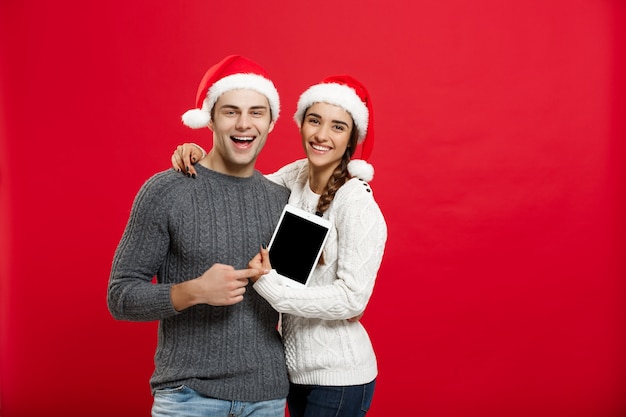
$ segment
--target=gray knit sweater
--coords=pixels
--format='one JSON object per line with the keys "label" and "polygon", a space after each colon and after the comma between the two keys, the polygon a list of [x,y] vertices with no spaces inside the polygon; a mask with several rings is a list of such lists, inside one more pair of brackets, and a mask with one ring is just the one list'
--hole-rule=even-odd
{"label": "gray knit sweater", "polygon": [[[227,176],[197,165],[197,179],[192,180],[172,170],[158,173],[147,181],[136,196],[128,223],[115,254],[108,289],[108,304],[110,312],[116,319],[135,321],[159,320],[158,343],[155,358],[155,370],[150,381],[152,390],[185,385],[207,396],[224,400],[260,401],[287,397],[288,384],[283,347],[277,328],[278,313],[249,286],[242,302],[231,306],[219,307],[198,305],[177,313],[171,304],[170,289],[173,284],[198,277],[215,263],[229,264],[238,269],[247,267],[247,263],[258,251],[261,244],[269,242],[277,220],[289,196],[288,190],[269,181],[257,172],[249,178]],[[156,274],[156,285],[151,281]]]}

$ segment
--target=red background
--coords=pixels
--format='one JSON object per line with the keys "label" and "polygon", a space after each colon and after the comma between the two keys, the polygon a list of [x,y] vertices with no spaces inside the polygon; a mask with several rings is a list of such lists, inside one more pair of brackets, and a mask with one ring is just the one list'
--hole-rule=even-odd
{"label": "red background", "polygon": [[626,269],[625,184],[625,2],[618,0],[450,0],[403,2],[333,1],[300,2],[118,1],[0,1],[0,266],[1,416],[149,416],[151,401],[148,385],[156,336],[154,323],[115,322],[108,313],[104,297],[112,258],[138,188],[154,172],[168,168],[171,150],[183,140],[209,144],[209,133],[187,130],[178,118],[193,105],[197,84],[207,67],[231,52],[248,56],[266,65],[281,92],[283,113],[257,166],[266,173],[303,154],[292,117],[299,92],[326,75],[348,72],[365,82],[374,98],[377,143],[371,160],[377,170],[372,186],[389,223],[389,241],[374,295],[364,318],[379,357],[380,377],[370,416],[616,417],[626,415]]}

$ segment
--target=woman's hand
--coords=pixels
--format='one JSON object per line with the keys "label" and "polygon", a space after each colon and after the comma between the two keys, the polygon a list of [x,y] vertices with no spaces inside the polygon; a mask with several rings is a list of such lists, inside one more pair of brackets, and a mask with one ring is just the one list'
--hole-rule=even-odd
{"label": "woman's hand", "polygon": [[173,168],[177,171],[185,173],[189,177],[195,177],[197,173],[193,165],[206,156],[206,152],[199,146],[193,143],[186,143],[178,146],[172,155],[171,160]]}
{"label": "woman's hand", "polygon": [[[267,247],[263,246],[258,254],[253,257],[249,262],[248,267],[254,269],[262,269],[266,275],[272,268],[269,259],[269,253]],[[254,283],[262,276],[260,275],[249,278]]]}
{"label": "woman's hand", "polygon": [[[260,250],[260,252],[251,259],[248,264],[248,268],[253,269],[260,270],[264,271],[262,275],[252,277],[248,278],[254,283],[264,274],[269,273],[272,268],[269,259],[269,251],[264,245]],[[360,321],[364,314],[362,311],[360,314],[354,317],[347,319],[348,322],[353,323]]]}

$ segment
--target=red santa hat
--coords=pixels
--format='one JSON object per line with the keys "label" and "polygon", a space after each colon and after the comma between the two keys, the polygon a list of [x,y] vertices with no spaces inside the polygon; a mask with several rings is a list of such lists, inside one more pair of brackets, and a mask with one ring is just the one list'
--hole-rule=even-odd
{"label": "red santa hat", "polygon": [[257,63],[247,58],[236,55],[230,55],[207,70],[198,87],[196,99],[196,108],[189,110],[182,115],[182,120],[185,125],[194,129],[207,127],[211,120],[211,110],[220,96],[228,91],[236,89],[248,89],[256,91],[267,97],[270,106],[272,121],[276,121],[279,117],[280,107],[279,94],[264,68]]}
{"label": "red santa hat", "polygon": [[341,107],[351,115],[358,133],[358,143],[362,145],[361,159],[366,160],[370,155],[374,145],[373,111],[370,95],[364,85],[354,78],[348,75],[336,75],[325,78],[321,82],[310,87],[300,96],[294,118],[298,126],[301,127],[306,109],[317,102],[323,102]]}

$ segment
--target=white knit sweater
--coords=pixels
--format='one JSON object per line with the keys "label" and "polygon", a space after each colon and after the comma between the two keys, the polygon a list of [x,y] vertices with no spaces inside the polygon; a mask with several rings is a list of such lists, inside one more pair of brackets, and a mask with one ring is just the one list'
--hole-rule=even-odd
{"label": "white knit sweater", "polygon": [[[372,381],[377,375],[377,362],[369,336],[360,322],[349,323],[347,319],[357,316],[364,311],[372,292],[382,258],[387,237],[386,223],[367,183],[357,178],[352,178],[339,189],[324,217],[332,221],[333,226],[324,249],[324,265],[317,265],[307,288],[287,287],[283,278],[274,270],[260,278],[253,287],[276,309],[282,313],[282,329],[290,381],[299,384],[313,384],[335,386],[364,384]],[[314,213],[319,196],[311,191],[307,179],[308,175],[307,160],[299,160],[268,176],[272,180],[288,187],[291,191],[289,203]]]}

